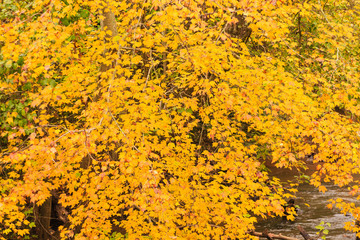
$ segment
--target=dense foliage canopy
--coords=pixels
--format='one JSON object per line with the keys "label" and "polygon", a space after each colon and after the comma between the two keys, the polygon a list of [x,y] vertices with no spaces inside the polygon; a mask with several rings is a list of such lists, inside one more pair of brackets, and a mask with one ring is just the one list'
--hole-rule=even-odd
{"label": "dense foliage canopy", "polygon": [[[265,159],[280,168],[298,169],[299,175],[310,164],[317,166],[309,182],[325,192],[324,182],[332,182],[340,186],[354,185],[352,194],[359,195],[354,175],[360,173],[359,162],[360,118],[359,40],[360,8],[358,0],[224,0],[220,1],[188,0],[129,0],[125,1],[75,0],[4,0],[0,4],[0,234],[3,239],[19,239],[43,234],[59,239],[112,239],[148,237],[155,239],[251,239],[249,233],[257,219],[283,215],[283,206],[296,189],[294,185],[284,185],[276,178],[270,177],[264,166]],[[339,199],[334,204],[360,220],[360,209]],[[347,223],[346,228],[355,231],[354,223]],[[57,218],[56,225],[50,218]]]}

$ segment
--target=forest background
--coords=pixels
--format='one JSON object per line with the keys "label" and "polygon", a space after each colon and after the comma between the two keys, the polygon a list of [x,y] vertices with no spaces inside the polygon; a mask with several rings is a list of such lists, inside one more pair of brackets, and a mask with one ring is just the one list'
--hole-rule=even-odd
{"label": "forest background", "polygon": [[[266,171],[265,160],[279,168],[297,169],[300,177],[309,164],[316,166],[313,174],[305,178],[322,192],[327,190],[322,184],[328,182],[344,187],[351,185],[351,192],[356,198],[359,194],[359,184],[354,177],[359,171],[360,110],[359,37],[360,10],[358,0],[209,0],[129,0],[125,1],[73,0],[1,0],[0,6],[0,236],[4,239],[124,239],[147,238],[158,239],[253,239],[250,234],[256,220],[284,215],[284,204],[296,191],[296,183],[285,185]],[[335,198],[330,205],[352,214],[355,219],[344,227],[351,231],[359,231],[354,220],[360,220],[360,207]]]}

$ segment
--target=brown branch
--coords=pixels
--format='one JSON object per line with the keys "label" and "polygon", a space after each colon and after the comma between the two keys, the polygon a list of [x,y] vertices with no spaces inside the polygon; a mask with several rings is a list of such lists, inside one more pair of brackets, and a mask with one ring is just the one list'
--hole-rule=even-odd
{"label": "brown branch", "polygon": [[[277,239],[286,240],[299,240],[301,239],[290,237],[288,237],[281,234],[275,234],[269,233],[267,229],[265,229],[262,233],[260,232],[250,231],[249,233],[250,235],[260,237],[265,238],[269,240]],[[305,240],[315,240],[299,225],[298,224],[298,229]]]}
{"label": "brown branch", "polygon": [[273,239],[290,240],[299,240],[301,239],[290,237],[284,236],[281,234],[276,234],[268,233],[264,231],[263,233],[259,232],[257,232],[253,231],[248,233],[253,236],[261,237],[269,239]]}
{"label": "brown branch", "polygon": [[315,240],[312,238],[311,237],[299,224],[298,226],[298,230],[299,230],[301,235],[303,236],[305,240]]}

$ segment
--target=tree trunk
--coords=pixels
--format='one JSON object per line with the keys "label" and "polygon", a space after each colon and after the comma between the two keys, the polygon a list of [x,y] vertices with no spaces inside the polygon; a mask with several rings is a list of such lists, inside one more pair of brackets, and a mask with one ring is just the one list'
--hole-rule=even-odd
{"label": "tree trunk", "polygon": [[[112,34],[106,34],[104,40],[104,42],[109,42],[109,40],[118,34],[115,15],[111,10],[107,1],[106,1],[104,6],[101,12],[102,17],[103,15],[103,19],[101,22],[101,29],[102,31],[106,31],[110,30]],[[89,167],[91,164],[91,156],[87,156],[82,159],[80,166],[85,169]],[[114,67],[114,61],[111,65],[101,64],[100,68],[100,72],[103,73]],[[113,49],[105,49],[105,50],[103,54],[105,57],[108,52],[116,51]],[[101,93],[100,93],[96,96],[94,96],[94,102],[98,101],[101,95]]]}
{"label": "tree trunk", "polygon": [[51,217],[52,199],[50,196],[41,206],[35,205],[34,211],[35,215],[36,225],[36,230],[38,238],[36,239],[43,240],[47,240],[51,239],[51,234],[50,223]]}
{"label": "tree trunk", "polygon": [[[101,22],[101,29],[102,31],[106,31],[110,30],[111,34],[106,33],[104,40],[105,44],[106,43],[110,42],[111,39],[118,34],[115,15],[111,10],[109,4],[106,0],[104,4],[104,6],[101,12],[102,17],[103,15],[103,19]],[[85,169],[89,168],[92,164],[92,157],[89,155],[83,158],[80,164],[81,168]],[[111,69],[111,68],[115,67],[115,60],[109,65],[101,63],[100,68],[100,73],[104,73]],[[106,57],[109,53],[113,53],[116,49],[105,49],[104,53],[103,51],[103,56]],[[94,96],[93,101],[95,102],[99,100],[101,96],[101,92],[98,93],[98,94]],[[74,229],[74,233],[76,234],[81,232],[81,224]],[[114,151],[111,153],[113,154],[116,152]],[[100,85],[99,83],[99,87],[100,89]]]}
{"label": "tree trunk", "polygon": [[[102,15],[104,18],[101,22],[101,29],[102,31],[106,31],[110,30],[111,32],[111,34],[106,34],[105,37],[105,42],[109,42],[110,39],[118,34],[116,23],[116,19],[114,14],[109,7],[108,2],[105,2],[106,6],[105,5],[102,11]],[[112,65],[108,65],[102,64],[100,68],[100,72],[105,72],[113,67]],[[108,52],[114,51],[114,49],[106,49],[104,52],[104,56]]]}

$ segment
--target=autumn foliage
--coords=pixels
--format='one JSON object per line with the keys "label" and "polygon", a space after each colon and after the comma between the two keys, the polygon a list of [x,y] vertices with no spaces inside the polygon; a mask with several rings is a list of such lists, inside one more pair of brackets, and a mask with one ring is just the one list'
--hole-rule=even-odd
{"label": "autumn foliage", "polygon": [[[251,239],[249,233],[258,219],[283,215],[283,206],[296,190],[268,175],[263,163],[266,159],[277,167],[297,169],[301,173],[310,163],[317,166],[309,182],[325,192],[324,181],[343,186],[354,183],[353,194],[357,196],[359,191],[353,176],[360,173],[359,164],[360,117],[359,38],[360,9],[357,0],[318,0],[300,1],[284,0],[214,1],[192,0],[130,0],[126,1],[74,0],[24,0],[0,2],[0,87],[0,236],[4,239],[22,239],[41,234],[59,239],[131,239],[140,238],[165,239]],[[360,219],[360,209],[341,200],[333,201],[336,206]],[[354,231],[354,224],[349,223],[346,228]]]}

